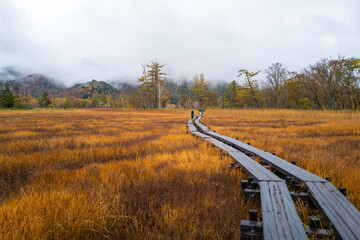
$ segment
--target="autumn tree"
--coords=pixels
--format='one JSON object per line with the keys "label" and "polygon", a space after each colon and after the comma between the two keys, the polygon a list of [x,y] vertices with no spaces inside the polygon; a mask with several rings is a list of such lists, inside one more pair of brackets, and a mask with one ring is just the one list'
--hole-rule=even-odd
{"label": "autumn tree", "polygon": [[146,66],[143,65],[142,67],[143,67],[142,75],[138,78],[137,79],[140,84],[139,89],[140,94],[145,96],[141,99],[143,99],[143,101],[144,108],[150,108],[154,107],[154,102],[156,98],[155,89],[153,83],[147,74]]}
{"label": "autumn tree", "polygon": [[201,108],[205,107],[207,101],[212,97],[213,93],[209,90],[210,82],[206,80],[204,75],[205,74],[201,73],[198,75],[197,73],[194,77],[192,83],[193,84],[190,88],[190,90],[193,94],[194,98],[197,100],[199,104],[199,108]]}
{"label": "autumn tree", "polygon": [[161,107],[162,101],[165,96],[165,87],[167,78],[165,77],[167,74],[161,70],[166,65],[161,65],[157,62],[151,62],[151,64],[150,65],[146,65],[149,69],[147,72],[147,76],[150,80],[155,90],[156,94],[156,98],[157,108],[161,109]]}
{"label": "autumn tree", "polygon": [[255,108],[256,106],[257,108],[260,106],[259,104],[257,92],[258,90],[257,80],[252,79],[258,74],[262,71],[253,72],[249,72],[249,71],[245,69],[242,69],[238,71],[238,77],[241,77],[243,74],[245,77],[246,83],[245,81],[244,87],[249,89],[249,93],[252,99],[255,104]]}
{"label": "autumn tree", "polygon": [[[286,107],[287,99],[287,95],[288,93],[286,88],[286,84],[284,84],[287,78],[288,78],[289,72],[286,67],[284,67],[282,63],[273,63],[269,68],[265,70],[267,82],[267,83],[272,91],[273,98],[274,102],[274,104],[277,108],[281,108],[282,106],[282,101],[285,107]],[[282,99],[282,96],[285,96],[285,99]]]}
{"label": "autumn tree", "polygon": [[187,81],[183,81],[178,85],[177,90],[178,103],[181,107],[186,108],[191,108],[192,106],[192,92],[191,92],[189,87],[190,83]]}
{"label": "autumn tree", "polygon": [[225,99],[228,103],[229,102],[231,110],[233,108],[235,103],[235,99],[240,88],[236,81],[237,80],[233,80],[233,81],[229,83],[226,89],[225,95]]}
{"label": "autumn tree", "polygon": [[140,89],[145,95],[147,99],[146,108],[153,107],[161,109],[162,104],[166,98],[166,91],[165,87],[167,82],[166,73],[161,70],[166,65],[162,65],[155,61],[155,62],[152,61],[150,65],[143,66],[143,71],[142,75],[138,78],[138,82],[140,82]]}
{"label": "autumn tree", "polygon": [[119,96],[119,98],[121,102],[122,109],[125,109],[125,102],[127,98],[127,96],[123,91]]}
{"label": "autumn tree", "polygon": [[229,83],[223,82],[219,82],[214,86],[213,90],[217,95],[217,106],[219,106],[223,108],[225,107],[225,101],[226,96],[225,95],[227,90],[228,84]]}
{"label": "autumn tree", "polygon": [[73,106],[69,96],[67,96],[63,102],[63,104],[62,104],[65,109],[72,108]]}
{"label": "autumn tree", "polygon": [[360,67],[358,63],[360,60],[355,58],[347,58],[340,57],[334,60],[328,59],[323,59],[312,65],[307,69],[304,72],[305,77],[303,79],[307,86],[312,87],[311,92],[314,99],[316,101],[320,108],[333,109],[357,109],[359,105],[358,97],[359,91],[359,71]]}

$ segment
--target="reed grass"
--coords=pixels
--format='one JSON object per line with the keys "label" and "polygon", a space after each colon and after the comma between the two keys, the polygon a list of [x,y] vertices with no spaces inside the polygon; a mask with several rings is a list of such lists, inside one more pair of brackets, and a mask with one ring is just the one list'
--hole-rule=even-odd
{"label": "reed grass", "polygon": [[124,111],[100,110],[42,111],[0,111],[0,239],[218,239],[239,238],[239,219],[246,217],[249,206],[244,203],[240,188],[240,180],[245,177],[240,171],[229,170],[227,166],[231,160],[227,156],[221,159],[219,150],[209,146],[202,140],[187,134],[185,124],[190,115],[189,111],[177,110]]}
{"label": "reed grass", "polygon": [[358,208],[360,208],[360,112],[344,111],[311,111],[289,110],[264,110],[210,110],[206,112],[206,116],[202,121],[216,131],[224,135],[239,138],[240,141],[252,143],[251,145],[275,154],[288,161],[296,161],[297,165],[321,177],[331,176],[333,184],[337,187],[346,187],[348,190],[348,199]]}

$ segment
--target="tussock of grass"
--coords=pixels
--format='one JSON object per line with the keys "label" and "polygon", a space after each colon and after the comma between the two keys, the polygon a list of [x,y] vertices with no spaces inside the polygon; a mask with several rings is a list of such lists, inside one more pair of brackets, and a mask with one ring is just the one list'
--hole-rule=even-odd
{"label": "tussock of grass", "polygon": [[[0,111],[0,235],[1,239],[238,239],[240,232],[239,220],[248,218],[248,211],[251,207],[259,210],[259,204],[250,202],[244,203],[239,181],[246,177],[240,170],[226,168],[231,160],[227,155],[221,159],[219,150],[208,146],[205,142],[186,133],[185,124],[189,117],[189,111],[175,110],[160,111],[156,110],[146,111],[82,110],[62,111]],[[238,138],[255,146],[273,152],[287,160],[296,160],[300,166],[321,176],[331,175],[336,186],[345,186],[350,190],[349,198],[359,208],[359,164],[360,120],[359,113],[343,112],[312,112],[285,110],[208,110],[203,121],[218,132]],[[309,211],[298,205],[303,219],[308,219]]]}
{"label": "tussock of grass", "polygon": [[7,239],[138,239],[184,239],[239,238],[239,219],[246,217],[249,206],[244,204],[240,189],[240,180],[244,177],[240,171],[230,171],[227,166],[231,160],[227,157],[221,159],[218,150],[208,146],[205,142],[186,134],[185,124],[189,117],[189,111],[129,111],[79,110],[77,111],[22,111],[0,112],[0,118],[3,123],[0,130],[0,180],[1,184],[0,227],[0,239]]}

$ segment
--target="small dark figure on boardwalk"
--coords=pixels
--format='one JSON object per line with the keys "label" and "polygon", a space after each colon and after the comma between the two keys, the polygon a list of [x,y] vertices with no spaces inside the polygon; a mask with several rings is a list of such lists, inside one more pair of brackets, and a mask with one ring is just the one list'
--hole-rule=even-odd
{"label": "small dark figure on boardwalk", "polygon": [[191,119],[195,118],[194,117],[194,110],[192,110],[191,113]]}
{"label": "small dark figure on boardwalk", "polygon": [[199,109],[199,114],[201,117],[201,109]]}

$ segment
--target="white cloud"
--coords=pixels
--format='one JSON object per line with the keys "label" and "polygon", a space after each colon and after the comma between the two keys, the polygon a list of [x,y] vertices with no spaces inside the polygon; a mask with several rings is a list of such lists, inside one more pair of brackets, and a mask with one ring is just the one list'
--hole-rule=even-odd
{"label": "white cloud", "polygon": [[360,6],[356,0],[338,1],[293,1],[277,0],[247,1],[226,0],[222,1],[208,0],[169,0],[140,0],[126,1],[106,0],[102,1],[90,0],[14,0],[13,2],[0,0],[0,67],[9,65],[45,73],[66,83],[83,82],[94,78],[103,80],[121,78],[135,79],[141,72],[141,64],[147,64],[153,59],[165,64],[170,77],[177,79],[190,78],[201,71],[211,80],[234,80],[239,68],[246,68],[251,71],[262,70],[275,62],[281,61],[292,70],[298,70],[324,57],[336,57],[340,54],[350,56],[359,56],[360,48],[359,44],[360,34],[355,28],[360,19],[357,12]]}

